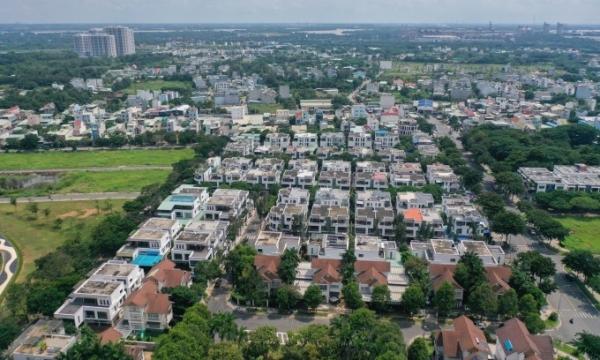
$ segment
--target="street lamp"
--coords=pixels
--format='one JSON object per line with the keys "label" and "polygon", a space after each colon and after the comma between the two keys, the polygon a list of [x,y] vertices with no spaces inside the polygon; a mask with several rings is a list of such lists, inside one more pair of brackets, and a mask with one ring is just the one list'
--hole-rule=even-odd
{"label": "street lamp", "polygon": [[[559,302],[558,306],[557,313],[560,314],[560,310],[562,299],[564,292],[561,291],[561,294],[559,298]],[[569,287],[572,285],[565,285],[565,287]]]}

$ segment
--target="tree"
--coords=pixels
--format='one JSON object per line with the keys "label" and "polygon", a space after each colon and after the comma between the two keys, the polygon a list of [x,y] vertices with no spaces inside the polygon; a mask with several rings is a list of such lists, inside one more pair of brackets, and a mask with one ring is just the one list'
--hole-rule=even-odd
{"label": "tree", "polygon": [[46,219],[47,220],[51,212],[51,209],[49,208],[45,208],[41,210],[43,211],[42,212],[44,216]]}
{"label": "tree", "polygon": [[14,196],[11,196],[9,201],[12,206],[14,206],[15,210],[16,213],[17,210],[17,206],[18,198]]}
{"label": "tree", "polygon": [[387,285],[383,284],[379,284],[374,286],[371,297],[371,305],[375,310],[379,312],[383,312],[387,311],[389,302],[391,301],[391,293]]}
{"label": "tree", "polygon": [[437,290],[433,299],[433,303],[437,310],[439,316],[447,316],[453,307],[456,301],[455,294],[455,289],[453,285],[448,281],[444,281]]}
{"label": "tree", "polygon": [[97,214],[100,214],[100,205],[99,200],[95,200],[95,208],[97,212]]}
{"label": "tree", "polygon": [[324,300],[324,296],[322,294],[321,288],[317,285],[312,284],[306,290],[304,294],[304,302],[309,308],[316,309],[321,305]]}
{"label": "tree", "polygon": [[355,270],[354,265],[357,260],[355,254],[354,247],[350,246],[342,255],[342,265],[341,272],[343,284],[345,285],[355,280]]}
{"label": "tree", "polygon": [[404,262],[405,272],[409,279],[418,277],[419,275],[428,271],[429,262],[425,259],[420,257],[412,256]]}
{"label": "tree", "polygon": [[473,313],[482,316],[486,316],[490,314],[496,313],[498,308],[496,295],[494,293],[490,285],[486,283],[484,283],[477,286],[474,290],[470,292],[467,303],[469,307]]}
{"label": "tree", "polygon": [[477,199],[477,203],[481,206],[483,214],[488,218],[493,218],[497,214],[504,211],[505,203],[503,197],[497,194],[487,191],[483,191],[478,195]]}
{"label": "tree", "polygon": [[491,230],[498,233],[502,234],[506,236],[507,243],[509,235],[517,235],[523,233],[525,229],[525,222],[522,217],[518,214],[513,212],[506,211],[502,211],[494,216],[492,220]]}
{"label": "tree", "polygon": [[123,245],[124,245],[131,231],[137,228],[137,224],[126,217],[124,217],[117,213],[107,216],[92,230],[92,250],[95,255],[104,256],[114,256],[114,253]]}
{"label": "tree", "polygon": [[537,312],[533,312],[525,315],[524,322],[526,327],[531,334],[540,334],[544,332],[545,330],[545,324],[538,313]]}
{"label": "tree", "polygon": [[113,203],[111,199],[109,198],[110,199],[106,199],[104,203],[104,209],[112,214],[113,212]]}
{"label": "tree", "polygon": [[523,194],[525,191],[522,178],[516,173],[514,172],[505,171],[494,175],[496,185],[498,186],[498,190],[506,197],[508,198],[513,195],[518,195]]}
{"label": "tree", "polygon": [[277,272],[280,278],[284,283],[289,285],[294,283],[296,276],[296,270],[298,266],[299,262],[297,251],[294,249],[286,249],[279,259],[281,259],[279,267]]}
{"label": "tree", "polygon": [[562,261],[564,265],[565,265],[574,271],[583,275],[585,279],[585,283],[591,277],[596,275],[600,275],[600,259],[596,258],[589,250],[577,249],[567,253],[564,257]]}
{"label": "tree", "polygon": [[60,230],[62,226],[63,222],[63,219],[60,218],[56,218],[53,222],[53,228],[57,230]]}
{"label": "tree", "polygon": [[468,295],[470,291],[482,284],[487,284],[487,278],[486,271],[483,265],[482,259],[472,252],[468,252],[462,255],[457,264],[454,277],[458,284],[461,285]]}
{"label": "tree", "polygon": [[243,352],[246,358],[255,359],[260,357],[268,359],[270,354],[276,352],[279,348],[280,342],[276,334],[277,330],[274,326],[261,326],[249,334],[249,342],[244,349]]}
{"label": "tree", "polygon": [[519,311],[524,315],[531,313],[536,313],[539,311],[538,306],[538,304],[534,297],[530,294],[525,294],[527,295],[522,296],[519,302]]}
{"label": "tree", "polygon": [[177,316],[181,316],[185,313],[186,309],[198,302],[200,298],[196,292],[186,286],[178,286],[171,289],[163,289],[163,292],[166,292],[170,295],[170,299],[173,303],[173,313]]}
{"label": "tree", "polygon": [[576,339],[572,343],[574,344],[578,351],[585,353],[592,360],[596,360],[600,359],[600,336],[594,335],[586,332],[576,333]]}
{"label": "tree", "polygon": [[21,327],[19,326],[16,318],[12,317],[5,317],[0,319],[0,349],[7,349],[9,346],[18,336],[22,331]]}
{"label": "tree", "polygon": [[244,360],[243,354],[240,349],[236,343],[224,341],[218,343],[212,344],[209,350],[208,355],[208,360]]}
{"label": "tree", "polygon": [[100,339],[89,327],[85,326],[81,329],[81,339],[77,342],[64,353],[58,353],[57,360],[75,360],[80,359],[99,360],[103,359],[126,360],[133,360],[133,358],[127,354],[122,342],[110,342],[104,345],[100,344]]}
{"label": "tree", "polygon": [[425,339],[421,337],[417,337],[408,348],[407,356],[408,360],[429,360],[430,358],[428,347]]}
{"label": "tree", "polygon": [[39,211],[39,205],[35,202],[29,202],[26,207],[27,211],[31,212],[34,217],[37,218],[37,214]]}
{"label": "tree", "polygon": [[404,218],[402,214],[398,214],[394,219],[394,240],[398,246],[402,244],[407,242],[406,231],[406,227],[404,223]]}
{"label": "tree", "polygon": [[402,297],[401,303],[405,311],[411,314],[417,312],[425,306],[425,296],[420,286],[413,286],[408,287],[403,294]]}
{"label": "tree", "polygon": [[346,307],[347,307],[353,310],[364,307],[364,302],[362,298],[362,294],[360,293],[358,284],[355,282],[349,282],[342,288],[342,293]]}
{"label": "tree", "polygon": [[233,284],[237,284],[238,280],[246,270],[254,268],[254,259],[257,253],[256,249],[251,246],[241,245],[243,246],[237,246],[231,251],[227,255],[225,259],[225,266],[227,270],[232,276]]}
{"label": "tree", "polygon": [[235,322],[237,317],[231,313],[226,312],[224,313],[219,312],[208,319],[208,323],[210,330],[210,334],[214,340],[215,335],[218,335],[221,341],[232,341],[236,340],[238,333],[238,328]]}
{"label": "tree", "polygon": [[196,281],[205,283],[219,277],[223,274],[220,264],[220,262],[216,259],[208,261],[198,261],[195,265],[194,269],[194,273],[196,276]]}
{"label": "tree", "polygon": [[298,290],[296,286],[290,285],[282,285],[277,291],[277,302],[280,309],[288,310],[295,308],[298,302],[301,298],[301,295]]}
{"label": "tree", "polygon": [[498,313],[503,316],[510,318],[514,317],[519,311],[519,301],[517,293],[514,289],[509,289],[509,290],[500,295],[498,299]]}
{"label": "tree", "polygon": [[558,284],[553,279],[545,278],[539,282],[538,287],[544,294],[548,295],[554,292],[558,289]]}

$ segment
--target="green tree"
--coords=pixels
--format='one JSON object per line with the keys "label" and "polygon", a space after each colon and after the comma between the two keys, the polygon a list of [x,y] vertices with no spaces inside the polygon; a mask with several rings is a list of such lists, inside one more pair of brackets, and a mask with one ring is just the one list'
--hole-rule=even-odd
{"label": "green tree", "polygon": [[306,290],[304,294],[304,302],[309,308],[316,309],[322,304],[324,300],[324,296],[322,294],[321,288],[317,285],[314,284],[309,286]]}
{"label": "green tree", "polygon": [[417,337],[408,348],[407,357],[408,360],[429,360],[430,358],[428,347],[425,339],[421,337]]}
{"label": "green tree", "polygon": [[490,285],[486,283],[484,283],[477,286],[474,290],[470,292],[467,303],[469,307],[473,313],[482,316],[486,316],[490,314],[496,313],[498,308],[497,299]]}
{"label": "green tree", "polygon": [[589,250],[581,249],[577,249],[569,252],[565,255],[562,261],[564,265],[565,265],[574,271],[583,275],[586,282],[589,278],[600,274],[600,259],[596,258]]}
{"label": "green tree", "polygon": [[29,202],[26,207],[27,211],[31,212],[34,217],[37,218],[37,214],[39,211],[39,205],[35,202]]}
{"label": "green tree", "polygon": [[487,284],[487,278],[486,271],[483,265],[482,259],[472,252],[466,252],[459,260],[455,272],[454,277],[458,284],[461,285],[466,292],[467,298],[469,293],[475,288],[482,284]]}
{"label": "green tree", "polygon": [[261,326],[249,334],[249,342],[243,350],[245,358],[256,359],[260,358],[269,359],[273,353],[275,353],[279,348],[280,342],[276,335],[277,329],[272,326]]}
{"label": "green tree", "polygon": [[244,358],[241,350],[236,343],[225,341],[213,344],[212,344],[209,350],[208,355],[208,360],[244,360]]}
{"label": "green tree", "polygon": [[498,299],[498,313],[503,316],[510,318],[516,316],[519,311],[519,301],[517,293],[514,289],[509,289],[509,290],[500,295]]}
{"label": "green tree", "polygon": [[11,343],[15,340],[22,331],[21,327],[19,326],[16,318],[12,317],[5,317],[0,319],[0,349],[7,349]]}
{"label": "green tree", "polygon": [[483,191],[478,195],[477,199],[477,203],[481,206],[483,214],[488,218],[493,218],[497,214],[504,211],[505,203],[503,197],[497,194],[487,191]]}
{"label": "green tree", "polygon": [[220,260],[215,259],[208,261],[199,261],[195,264],[194,269],[194,273],[196,276],[196,282],[206,282],[222,276],[223,272],[220,265]]}
{"label": "green tree", "polygon": [[573,342],[578,351],[586,354],[592,360],[596,360],[600,359],[600,336],[594,335],[586,332],[576,333],[576,338]]}
{"label": "green tree", "polygon": [[294,249],[286,249],[279,259],[281,259],[279,267],[277,272],[280,278],[284,283],[289,285],[294,283],[296,276],[296,272],[299,262],[297,251]]}
{"label": "green tree", "polygon": [[237,280],[241,278],[243,273],[249,269],[254,268],[254,259],[257,253],[256,249],[251,246],[242,245],[236,247],[228,253],[225,259],[225,266],[227,270],[232,276],[233,284],[237,284]]}
{"label": "green tree", "polygon": [[288,310],[295,308],[298,302],[301,298],[301,295],[296,287],[292,285],[282,285],[277,291],[277,302],[280,309]]}
{"label": "green tree", "polygon": [[413,313],[417,312],[425,306],[425,296],[420,286],[409,286],[405,291],[402,296],[401,304],[406,312],[412,315]]}
{"label": "green tree", "polygon": [[538,304],[534,297],[530,294],[525,294],[527,295],[522,296],[519,302],[519,311],[524,315],[531,313],[536,313],[539,311],[538,308]]}
{"label": "green tree", "polygon": [[525,229],[525,222],[522,217],[518,214],[513,212],[507,211],[502,211],[494,216],[492,220],[491,229],[493,231],[502,234],[506,236],[506,241],[509,242],[508,240],[510,235],[517,235],[523,233]]}
{"label": "green tree", "polygon": [[11,196],[9,201],[12,206],[14,206],[15,210],[16,213],[17,210],[17,206],[18,198],[14,196]]}
{"label": "green tree", "polygon": [[376,311],[380,312],[384,312],[388,310],[388,306],[391,300],[391,293],[387,285],[383,284],[378,284],[373,287],[371,298],[372,298],[371,305]]}
{"label": "green tree", "polygon": [[63,222],[63,219],[60,218],[56,218],[53,222],[53,228],[57,230],[60,230],[62,226]]}
{"label": "green tree", "polygon": [[401,243],[402,244],[407,242],[406,231],[406,227],[404,223],[404,218],[402,214],[398,214],[394,219],[394,240],[399,247]]}
{"label": "green tree", "polygon": [[103,345],[100,343],[100,339],[89,327],[84,326],[81,331],[81,339],[64,353],[59,353],[56,359],[61,360],[75,360],[79,359],[100,360],[104,359],[125,360],[133,360],[133,358],[126,353],[123,343],[119,342],[115,343],[110,343]]}
{"label": "green tree", "polygon": [[171,289],[162,289],[170,295],[170,299],[173,304],[173,313],[177,316],[181,316],[185,313],[186,309],[198,302],[200,298],[196,292],[186,286],[178,286]]}
{"label": "green tree", "polygon": [[532,312],[534,313],[529,313],[525,315],[524,322],[526,327],[531,334],[540,334],[544,332],[545,330],[545,324],[538,313],[536,312]]}
{"label": "green tree", "polygon": [[518,174],[513,172],[506,171],[494,175],[496,185],[498,186],[498,190],[507,198],[514,195],[522,195],[525,191],[522,178]]}
{"label": "green tree", "polygon": [[43,211],[42,212],[44,216],[46,219],[47,220],[51,212],[51,209],[49,208],[45,208],[41,210]]}
{"label": "green tree", "polygon": [[223,313],[219,312],[208,319],[208,323],[210,331],[211,337],[213,338],[218,334],[220,341],[233,341],[237,339],[238,331],[239,331],[235,321],[236,321],[236,317],[231,313]]}
{"label": "green tree", "polygon": [[444,281],[437,290],[434,297],[433,302],[437,310],[439,316],[448,316],[454,305],[456,301],[455,294],[455,289],[453,285],[448,281]]}
{"label": "green tree", "polygon": [[364,302],[362,298],[362,294],[360,293],[358,284],[355,282],[350,282],[343,286],[342,292],[345,304],[349,308],[353,310],[364,307]]}
{"label": "green tree", "polygon": [[107,216],[92,230],[92,251],[95,255],[104,256],[114,256],[114,253],[123,245],[124,245],[131,231],[137,228],[137,224],[126,217],[121,216],[121,214],[116,213]]}
{"label": "green tree", "polygon": [[342,265],[341,272],[343,284],[345,285],[355,280],[355,270],[354,265],[357,260],[355,253],[354,247],[350,246],[342,255]]}

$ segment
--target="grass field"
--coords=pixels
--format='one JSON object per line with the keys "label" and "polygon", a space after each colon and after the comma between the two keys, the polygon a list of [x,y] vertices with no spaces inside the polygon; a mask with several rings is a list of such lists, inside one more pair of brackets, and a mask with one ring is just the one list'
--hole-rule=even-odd
{"label": "grass field", "polygon": [[251,103],[249,104],[248,105],[248,110],[250,114],[260,114],[269,113],[273,114],[277,112],[275,111],[284,107],[280,104],[271,104],[255,103]]}
{"label": "grass field", "polygon": [[[38,203],[40,209],[48,208],[51,212],[47,220],[40,210],[36,219],[31,219],[32,214],[25,209],[26,205],[22,203],[17,205],[17,212],[11,204],[0,204],[0,231],[9,237],[12,242],[20,249],[23,263],[22,269],[18,276],[17,281],[24,281],[27,275],[35,269],[34,261],[54,250],[63,243],[67,234],[77,227],[81,227],[83,239],[88,237],[95,225],[100,221],[96,214],[95,201],[75,201],[73,202],[52,202]],[[113,211],[119,211],[126,200],[111,200],[113,207]],[[61,230],[54,229],[52,224],[55,219],[62,215],[63,223]],[[101,214],[109,212],[103,209],[106,202],[100,200]]]}
{"label": "grass field", "polygon": [[167,166],[186,158],[191,158],[195,155],[193,149],[185,149],[177,150],[130,150],[96,151],[56,152],[34,153],[20,153],[0,154],[0,170],[39,170],[57,168],[67,168],[72,169],[86,167],[106,167],[152,165],[156,166],[163,165]]}
{"label": "grass field", "polygon": [[600,228],[600,217],[594,217],[570,216],[568,217],[557,217],[556,219],[563,225],[571,230],[571,234],[566,239],[564,244],[567,249],[586,249],[591,251],[596,254],[600,254],[600,239],[598,236],[598,232]]}
{"label": "grass field", "polygon": [[188,88],[191,90],[190,84],[178,81],[172,81],[154,80],[152,81],[142,82],[133,84],[129,87],[121,91],[126,94],[135,94],[139,90],[149,90],[153,91],[160,90],[165,87],[173,88],[174,87]]}

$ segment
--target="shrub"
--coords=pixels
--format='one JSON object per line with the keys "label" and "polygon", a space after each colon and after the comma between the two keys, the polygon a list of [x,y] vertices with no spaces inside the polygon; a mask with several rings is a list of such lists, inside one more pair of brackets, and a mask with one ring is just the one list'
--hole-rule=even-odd
{"label": "shrub", "polygon": [[558,314],[556,312],[552,312],[549,316],[549,320],[553,321],[557,321],[558,319]]}

